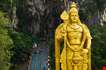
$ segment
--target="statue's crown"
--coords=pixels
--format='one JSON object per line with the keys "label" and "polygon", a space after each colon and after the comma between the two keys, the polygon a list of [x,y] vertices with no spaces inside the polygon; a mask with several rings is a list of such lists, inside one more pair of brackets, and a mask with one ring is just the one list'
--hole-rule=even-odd
{"label": "statue's crown", "polygon": [[[73,2],[72,1],[69,12],[72,13],[70,12],[74,12],[75,8],[78,13],[78,10],[77,3]],[[74,10],[73,11],[73,9],[74,9]]]}
{"label": "statue's crown", "polygon": [[70,7],[73,8],[77,8],[77,4],[74,2],[73,1]]}

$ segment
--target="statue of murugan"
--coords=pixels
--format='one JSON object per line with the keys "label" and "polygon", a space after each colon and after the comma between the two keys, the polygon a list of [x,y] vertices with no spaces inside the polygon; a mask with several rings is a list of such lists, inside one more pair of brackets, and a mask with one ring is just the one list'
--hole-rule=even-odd
{"label": "statue of murugan", "polygon": [[91,50],[90,45],[91,47],[91,41],[92,37],[91,36],[88,28],[85,24],[81,23],[78,13],[78,8],[76,3],[74,2],[72,2],[70,8],[69,12],[65,11],[62,12],[61,16],[60,16],[63,21],[64,22],[60,24],[57,28],[55,32],[55,70],[91,70]]}

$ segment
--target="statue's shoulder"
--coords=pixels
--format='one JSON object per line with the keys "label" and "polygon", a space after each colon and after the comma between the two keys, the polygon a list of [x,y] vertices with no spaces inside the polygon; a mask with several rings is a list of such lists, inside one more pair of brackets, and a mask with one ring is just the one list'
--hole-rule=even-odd
{"label": "statue's shoulder", "polygon": [[83,23],[82,25],[88,37],[92,39],[91,34],[90,36],[90,31],[86,24]]}
{"label": "statue's shoulder", "polygon": [[64,24],[65,23],[62,23],[58,25],[57,28],[62,28]]}
{"label": "statue's shoulder", "polygon": [[62,23],[58,25],[56,29],[56,31],[64,29],[63,28],[64,23]]}
{"label": "statue's shoulder", "polygon": [[80,25],[82,25],[84,29],[89,30],[87,25],[83,23]]}
{"label": "statue's shoulder", "polygon": [[56,39],[61,40],[59,39],[63,39],[64,33],[63,34],[64,28],[63,29],[64,23],[62,23],[58,25],[56,29],[55,34]]}

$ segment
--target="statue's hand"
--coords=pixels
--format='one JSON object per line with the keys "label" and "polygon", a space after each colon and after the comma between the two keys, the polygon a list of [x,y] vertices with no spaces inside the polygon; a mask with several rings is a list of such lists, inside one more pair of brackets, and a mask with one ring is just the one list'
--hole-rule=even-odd
{"label": "statue's hand", "polygon": [[76,47],[78,48],[73,48],[74,53],[75,52],[82,51],[82,48],[80,47]]}
{"label": "statue's hand", "polygon": [[87,49],[83,49],[82,52],[83,54],[87,54],[89,50]]}

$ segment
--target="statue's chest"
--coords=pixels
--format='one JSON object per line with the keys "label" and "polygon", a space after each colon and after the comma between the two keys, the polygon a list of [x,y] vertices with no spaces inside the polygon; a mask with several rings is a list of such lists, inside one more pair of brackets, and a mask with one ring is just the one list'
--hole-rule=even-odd
{"label": "statue's chest", "polygon": [[81,32],[82,34],[83,30],[82,27],[80,25],[76,24],[72,24],[71,26],[71,24],[67,26],[67,29],[68,33],[73,32]]}

